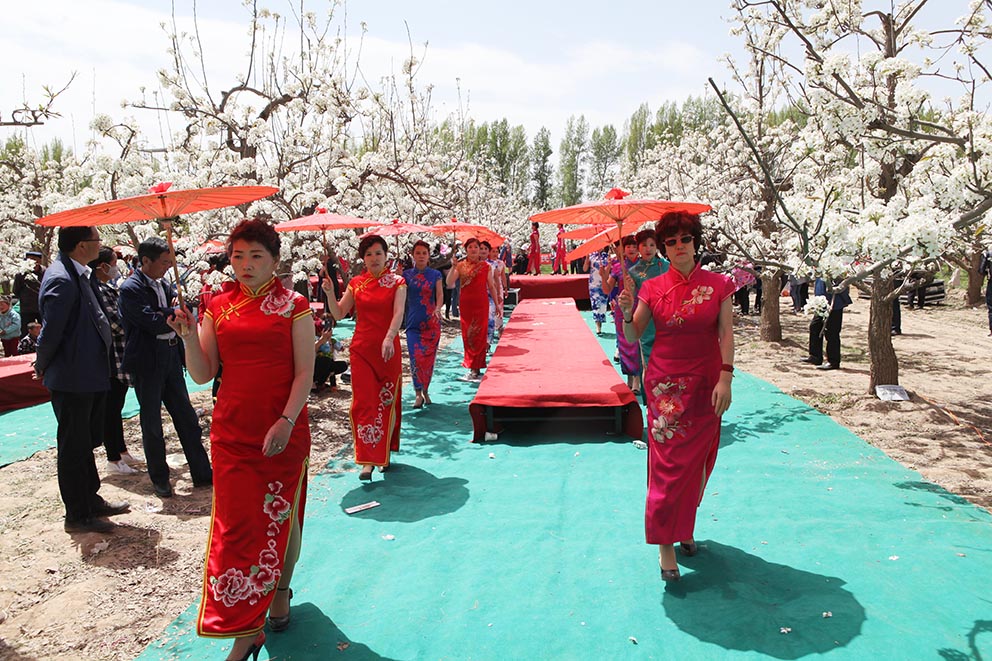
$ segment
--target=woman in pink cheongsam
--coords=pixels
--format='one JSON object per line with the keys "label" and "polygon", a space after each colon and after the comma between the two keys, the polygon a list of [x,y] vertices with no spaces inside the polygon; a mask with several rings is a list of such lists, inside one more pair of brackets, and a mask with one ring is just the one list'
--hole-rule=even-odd
{"label": "woman in pink cheongsam", "polygon": [[719,445],[721,417],[730,405],[734,354],[731,299],[735,289],[731,278],[701,269],[695,258],[701,245],[702,227],[698,216],[675,211],[660,219],[655,230],[672,267],[664,274],[646,281],[640,288],[635,309],[632,281],[628,281],[618,300],[623,314],[623,332],[630,342],[638,339],[652,319],[656,330],[655,342],[643,376],[647,396],[649,429],[648,482],[645,517],[646,543],[658,544],[662,578],[667,581],[680,580],[674,545],[679,542],[682,553],[690,557],[698,550],[693,536],[697,509],[714,466]]}

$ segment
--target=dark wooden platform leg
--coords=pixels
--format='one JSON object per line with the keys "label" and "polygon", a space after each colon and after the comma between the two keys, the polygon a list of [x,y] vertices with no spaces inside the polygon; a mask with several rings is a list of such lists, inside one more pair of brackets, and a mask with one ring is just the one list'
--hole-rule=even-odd
{"label": "dark wooden platform leg", "polygon": [[618,406],[614,408],[614,433],[619,436],[622,432],[623,412],[623,407]]}
{"label": "dark wooden platform leg", "polygon": [[485,409],[486,427],[487,432],[491,433],[495,433],[494,414],[494,407],[488,405],[483,408]]}

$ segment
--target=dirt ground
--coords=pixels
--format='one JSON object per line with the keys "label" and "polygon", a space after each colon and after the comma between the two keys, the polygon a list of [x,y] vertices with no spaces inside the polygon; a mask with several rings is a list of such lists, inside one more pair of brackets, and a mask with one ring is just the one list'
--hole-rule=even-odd
{"label": "dirt ground", "polygon": [[[105,499],[130,501],[132,512],[115,518],[120,527],[113,535],[66,535],[61,526],[63,512],[56,488],[55,450],[48,450],[0,470],[0,577],[0,660],[46,659],[132,659],[199,595],[211,490],[193,489],[185,465],[174,469],[176,497],[163,500],[154,496],[146,475],[110,475],[98,453]],[[882,402],[868,395],[867,301],[856,301],[844,318],[842,371],[821,372],[797,361],[805,355],[808,318],[783,312],[784,343],[770,344],[758,341],[757,316],[737,318],[737,365],[829,415],[903,464],[920,471],[925,478],[986,508],[992,506],[992,412],[988,362],[992,349],[984,309],[969,309],[953,302],[920,311],[903,311],[903,335],[894,338],[903,386],[913,395],[909,402]],[[309,405],[313,435],[312,472],[318,473],[350,444],[347,415],[351,391],[341,384],[338,390],[311,397]],[[204,408],[204,427],[210,426],[210,391],[193,394],[194,406]],[[125,422],[126,438],[140,439],[137,418]],[[173,431],[167,427],[171,459],[182,459]],[[445,343],[457,334],[457,324],[445,325]],[[140,457],[140,441],[129,442],[132,453]],[[960,293],[951,292],[949,298],[960,299]]]}

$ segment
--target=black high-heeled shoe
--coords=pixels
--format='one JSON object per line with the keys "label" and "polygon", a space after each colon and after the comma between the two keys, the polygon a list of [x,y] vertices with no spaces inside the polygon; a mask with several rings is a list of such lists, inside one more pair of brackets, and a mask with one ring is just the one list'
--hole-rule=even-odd
{"label": "black high-heeled shoe", "polygon": [[693,541],[689,542],[680,542],[680,549],[683,555],[690,557],[695,556],[698,552],[698,548],[697,544]]}
{"label": "black high-heeled shoe", "polygon": [[668,582],[676,582],[680,580],[680,573],[678,568],[672,570],[668,570],[661,568],[661,577],[663,581]]}
{"label": "black high-heeled shoe", "polygon": [[369,465],[364,466],[359,476],[360,481],[371,482],[372,480],[373,466]]}
{"label": "black high-heeled shoe", "polygon": [[253,661],[257,661],[259,655],[262,647],[264,644],[266,639],[264,631],[259,632],[252,644],[245,653],[245,655],[234,661],[247,661],[251,657]]}
{"label": "black high-heeled shoe", "polygon": [[[267,622],[272,632],[280,632],[284,631],[289,627],[291,618],[290,614],[287,610],[286,616],[279,616],[275,617],[271,616],[267,616]],[[289,591],[289,601],[291,601],[293,597],[293,592],[291,588],[277,588],[277,591]]]}

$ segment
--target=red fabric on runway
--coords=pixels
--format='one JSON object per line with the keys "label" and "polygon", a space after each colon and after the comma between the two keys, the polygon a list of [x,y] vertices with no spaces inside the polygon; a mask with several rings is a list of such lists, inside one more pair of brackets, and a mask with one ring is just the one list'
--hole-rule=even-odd
{"label": "red fabric on runway", "polygon": [[589,299],[588,274],[557,276],[549,275],[534,276],[524,275],[511,275],[510,280],[510,289],[519,289],[519,300],[536,299],[563,298],[569,297],[577,301]]}
{"label": "red fabric on runway", "polygon": [[476,441],[483,440],[485,433],[484,406],[531,408],[536,407],[612,407],[628,405],[623,422],[624,432],[633,438],[641,439],[643,422],[640,408],[632,391],[626,386],[570,299],[547,299],[543,300],[525,300],[516,307],[506,326],[478,391],[470,406]]}
{"label": "red fabric on runway", "polygon": [[46,402],[50,400],[50,393],[40,380],[35,380],[31,377],[34,371],[31,363],[36,359],[33,353],[20,356],[14,356],[0,359],[0,412],[14,410],[27,407]]}

